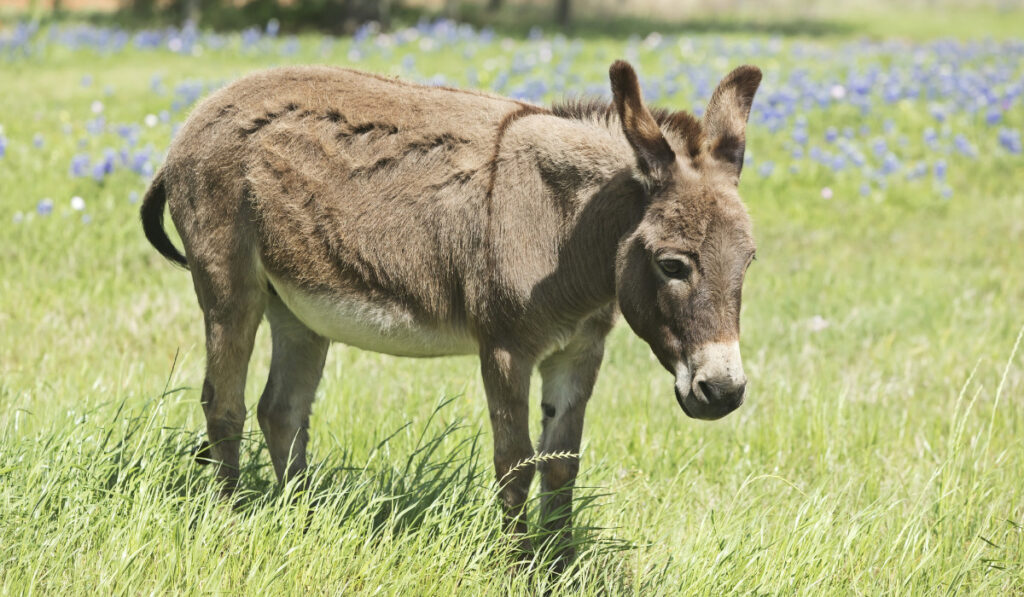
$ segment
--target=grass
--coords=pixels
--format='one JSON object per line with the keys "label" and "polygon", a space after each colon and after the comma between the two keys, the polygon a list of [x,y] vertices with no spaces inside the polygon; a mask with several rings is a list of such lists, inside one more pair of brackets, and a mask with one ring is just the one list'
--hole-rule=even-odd
{"label": "grass", "polygon": [[[493,490],[485,401],[474,358],[411,361],[333,346],[313,416],[311,454],[318,465],[312,492],[298,496],[276,486],[255,420],[247,426],[241,494],[236,504],[218,500],[209,469],[195,466],[191,453],[203,430],[199,396],[203,371],[202,324],[187,274],[168,266],[144,241],[128,194],[144,190],[144,179],[122,170],[99,183],[66,175],[71,155],[113,144],[114,135],[87,136],[83,128],[92,100],[101,99],[109,122],[136,122],[169,106],[169,97],[149,90],[154,72],[167,82],[226,80],[270,62],[345,62],[345,41],[323,55],[316,39],[303,38],[300,53],[286,58],[211,52],[205,59],[129,50],[110,56],[52,48],[42,55],[5,64],[0,72],[0,119],[10,145],[0,163],[0,471],[0,592],[14,594],[178,593],[267,594],[536,594],[547,590],[588,594],[1010,594],[1024,592],[1024,369],[1022,365],[1024,204],[1021,158],[998,152],[967,117],[957,122],[983,150],[980,160],[950,162],[953,199],[944,202],[928,185],[901,182],[861,199],[854,179],[806,167],[793,175],[778,136],[752,126],[749,143],[756,160],[776,159],[776,172],[764,179],[749,165],[740,189],[755,220],[760,254],[745,283],[742,344],[750,385],[747,405],[726,419],[712,424],[686,419],[674,403],[671,379],[624,324],[614,331],[588,416],[581,479],[581,556],[570,574],[556,579],[541,572],[509,573]],[[625,51],[622,40],[583,41],[576,61],[587,80],[600,81],[609,60]],[[270,340],[263,326],[246,386],[251,413],[266,376]],[[871,118],[890,118],[912,132],[928,125],[924,103],[898,103]],[[419,70],[460,78],[463,66],[456,49],[420,56]],[[862,122],[857,114],[809,114],[811,132]],[[15,213],[32,212],[42,196],[56,199],[54,214],[14,221]],[[166,148],[170,124],[143,130],[143,142]],[[762,64],[769,74],[795,66],[785,53]],[[67,206],[72,194],[85,197],[90,223]],[[375,57],[363,66],[387,73],[398,58]],[[641,75],[659,70],[657,56],[640,54]],[[818,194],[825,183],[837,190],[830,202]],[[43,150],[30,146],[35,131],[43,133]],[[816,315],[830,324],[821,330],[809,324]],[[473,60],[503,59],[494,49]]]}

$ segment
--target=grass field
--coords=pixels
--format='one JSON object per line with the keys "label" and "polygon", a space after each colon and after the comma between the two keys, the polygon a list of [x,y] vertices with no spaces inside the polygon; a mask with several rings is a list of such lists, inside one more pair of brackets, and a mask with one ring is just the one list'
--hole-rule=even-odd
{"label": "grass field", "polygon": [[[542,35],[513,39],[439,24],[382,36],[366,30],[354,39],[286,38],[259,31],[223,36],[177,31],[134,33],[90,28],[10,29],[0,34],[0,567],[0,591],[6,594],[534,594],[547,589],[585,594],[1024,594],[1024,376],[1024,243],[1024,38],[984,42],[984,31],[966,32],[967,40],[868,40],[842,35],[771,37],[759,34],[568,38]],[[141,236],[136,203],[178,124],[201,94],[253,69],[283,63],[338,63],[421,80],[485,88],[543,103],[572,92],[605,92],[608,63],[621,56],[636,63],[651,103],[690,109],[705,102],[715,82],[734,65],[752,61],[766,72],[748,132],[748,157],[741,189],[755,222],[759,256],[745,283],[742,344],[749,383],[747,404],[724,420],[708,424],[685,418],[673,399],[671,378],[623,323],[613,334],[588,416],[580,484],[582,554],[570,573],[556,579],[542,572],[508,573],[493,492],[490,435],[475,359],[420,360],[392,358],[335,345],[313,415],[311,457],[320,464],[314,493],[296,498],[277,489],[254,417],[249,421],[239,505],[217,499],[210,470],[195,466],[190,453],[202,436],[203,327],[188,275],[164,262]],[[253,413],[269,362],[269,336],[263,326],[250,370],[246,401]]]}

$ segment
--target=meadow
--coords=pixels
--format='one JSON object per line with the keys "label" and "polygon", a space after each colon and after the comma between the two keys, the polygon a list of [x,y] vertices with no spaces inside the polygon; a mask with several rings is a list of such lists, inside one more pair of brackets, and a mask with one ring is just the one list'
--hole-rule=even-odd
{"label": "meadow", "polygon": [[[351,38],[281,35],[274,23],[230,35],[178,28],[134,31],[88,25],[10,25],[0,33],[0,592],[4,594],[535,594],[548,590],[592,595],[851,594],[1024,594],[1024,288],[1024,38],[968,30],[953,37],[874,37],[855,32],[810,37],[741,32],[569,37],[535,30],[519,38],[438,20],[384,34],[367,26]],[[485,401],[475,359],[403,360],[334,345],[312,416],[313,491],[299,495],[277,487],[254,415],[247,425],[239,501],[219,500],[210,471],[192,460],[204,428],[199,399],[204,359],[201,317],[188,274],[167,264],[144,240],[137,218],[138,199],[189,108],[206,93],[256,68],[297,62],[345,65],[427,82],[487,89],[542,104],[570,94],[608,95],[607,67],[620,56],[636,64],[648,103],[699,112],[720,77],[740,63],[758,64],[766,74],[751,115],[741,192],[754,219],[759,251],[744,288],[742,348],[749,382],[747,404],[721,422],[688,420],[674,402],[671,378],[623,322],[615,329],[589,410],[578,495],[580,558],[566,574],[509,573],[495,497]],[[266,378],[270,347],[267,326],[262,326],[246,389],[250,416]]]}

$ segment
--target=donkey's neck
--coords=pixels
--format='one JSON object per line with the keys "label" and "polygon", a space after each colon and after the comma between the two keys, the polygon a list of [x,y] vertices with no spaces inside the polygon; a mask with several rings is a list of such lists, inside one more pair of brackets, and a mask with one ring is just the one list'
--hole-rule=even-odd
{"label": "donkey's neck", "polygon": [[590,121],[569,121],[543,144],[548,153],[540,158],[542,176],[553,194],[561,217],[558,268],[568,291],[579,302],[581,308],[596,308],[615,299],[615,264],[619,246],[636,227],[642,218],[645,200],[643,189],[636,179],[636,159],[615,118],[613,126],[603,119]]}

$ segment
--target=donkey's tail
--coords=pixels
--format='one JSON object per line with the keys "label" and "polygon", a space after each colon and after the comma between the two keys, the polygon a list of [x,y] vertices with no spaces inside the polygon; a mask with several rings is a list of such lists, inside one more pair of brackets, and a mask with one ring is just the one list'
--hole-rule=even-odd
{"label": "donkey's tail", "polygon": [[166,192],[162,169],[157,174],[146,193],[144,197],[140,211],[140,215],[145,236],[161,255],[173,262],[188,269],[188,264],[186,258],[173,244],[163,227],[163,214],[166,201]]}

